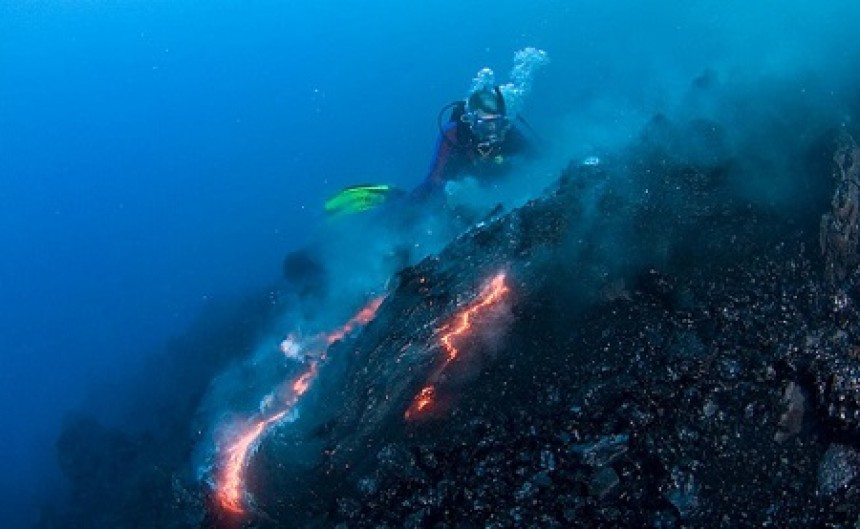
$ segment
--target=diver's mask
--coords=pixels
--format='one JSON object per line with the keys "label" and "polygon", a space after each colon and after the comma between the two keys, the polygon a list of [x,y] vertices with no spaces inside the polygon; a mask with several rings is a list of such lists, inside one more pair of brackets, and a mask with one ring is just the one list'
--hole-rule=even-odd
{"label": "diver's mask", "polygon": [[463,120],[468,123],[471,131],[480,144],[490,145],[498,143],[504,140],[505,135],[510,126],[509,121],[501,114],[489,114],[480,111],[476,112],[463,114]]}

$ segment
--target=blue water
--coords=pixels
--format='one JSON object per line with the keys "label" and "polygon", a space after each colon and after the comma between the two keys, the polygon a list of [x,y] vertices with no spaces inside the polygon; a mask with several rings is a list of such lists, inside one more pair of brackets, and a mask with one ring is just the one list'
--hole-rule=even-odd
{"label": "blue water", "polygon": [[347,184],[381,181],[407,188],[420,183],[431,157],[439,107],[463,96],[478,68],[490,66],[504,79],[516,49],[532,45],[548,51],[552,63],[539,73],[523,113],[556,147],[554,164],[588,150],[585,145],[625,141],[650,114],[671,109],[690,80],[709,68],[738,84],[798,74],[831,75],[848,67],[860,48],[852,23],[860,13],[856,2],[761,2],[663,2],[663,9],[626,2],[552,0],[476,2],[318,1],[302,4],[278,1],[212,1],[40,2],[5,0],[0,3],[0,277],[2,367],[0,371],[0,412],[4,431],[0,462],[0,516],[10,528],[35,520],[39,500],[63,490],[52,446],[66,412],[82,407],[118,420],[109,402],[94,398],[91,388],[120,383],[173,335],[181,332],[204,306],[270,283],[278,277],[283,254],[308,242],[322,219],[320,206],[325,197]]}

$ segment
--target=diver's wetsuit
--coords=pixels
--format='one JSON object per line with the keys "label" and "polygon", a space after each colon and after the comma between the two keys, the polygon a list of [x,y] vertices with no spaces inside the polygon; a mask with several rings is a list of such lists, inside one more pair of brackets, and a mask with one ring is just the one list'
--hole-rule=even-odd
{"label": "diver's wetsuit", "polygon": [[453,117],[444,127],[437,142],[435,153],[429,172],[423,183],[412,193],[416,196],[425,197],[435,194],[443,188],[446,182],[466,173],[482,178],[490,178],[504,174],[510,169],[510,161],[506,158],[513,155],[523,155],[530,156],[535,154],[534,144],[513,124],[507,131],[502,141],[495,144],[487,150],[482,150],[477,139],[467,124]]}

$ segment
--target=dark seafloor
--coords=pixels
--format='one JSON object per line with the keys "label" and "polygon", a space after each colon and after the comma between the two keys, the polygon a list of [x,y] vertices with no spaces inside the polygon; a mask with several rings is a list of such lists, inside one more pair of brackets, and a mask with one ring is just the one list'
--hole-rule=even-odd
{"label": "dark seafloor", "polygon": [[[499,212],[472,226],[440,253],[398,273],[397,283],[372,322],[360,332],[332,346],[331,356],[349,360],[325,366],[296,427],[268,435],[253,460],[255,512],[240,521],[220,514],[206,487],[182,482],[180,467],[192,449],[180,425],[206,386],[202,375],[176,415],[175,435],[152,440],[71,421],[58,447],[77,502],[63,515],[46,516],[43,526],[107,527],[860,527],[860,256],[860,151],[847,125],[817,119],[789,100],[772,113],[749,114],[746,135],[714,116],[690,118],[655,116],[628,146],[603,154],[598,165],[571,164],[544,196],[510,212]],[[437,389],[445,405],[411,421],[403,415],[441,358],[434,333],[491,275],[505,270],[510,291],[503,314],[481,335],[462,342],[462,361],[452,363]],[[84,449],[100,473],[80,463]],[[251,343],[254,332],[232,342]]]}

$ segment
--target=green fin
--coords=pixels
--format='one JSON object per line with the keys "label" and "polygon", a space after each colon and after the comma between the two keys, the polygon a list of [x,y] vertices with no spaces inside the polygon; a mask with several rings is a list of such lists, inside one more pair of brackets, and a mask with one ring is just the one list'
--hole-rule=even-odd
{"label": "green fin", "polygon": [[329,215],[345,215],[363,212],[377,207],[386,202],[391,195],[400,192],[395,187],[385,184],[366,184],[347,187],[326,200],[324,208]]}

